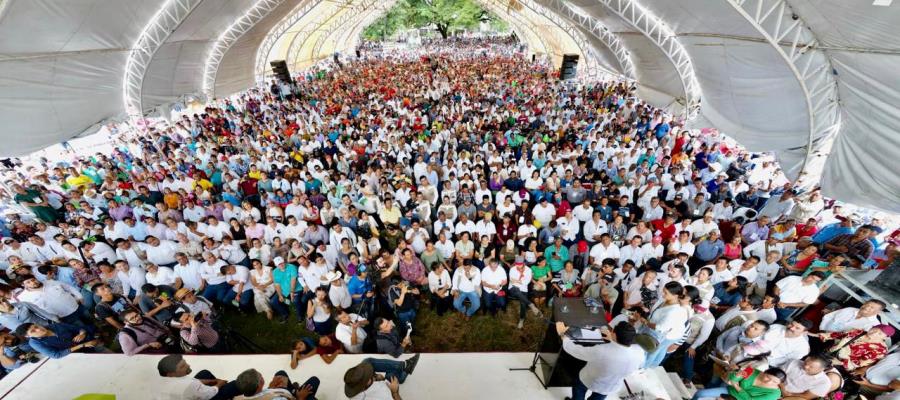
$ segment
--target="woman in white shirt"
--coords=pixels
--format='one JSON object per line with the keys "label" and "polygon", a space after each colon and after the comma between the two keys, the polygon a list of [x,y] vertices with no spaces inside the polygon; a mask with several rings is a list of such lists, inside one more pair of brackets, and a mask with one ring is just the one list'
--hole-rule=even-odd
{"label": "woman in white shirt", "polygon": [[250,271],[250,280],[253,287],[254,297],[254,305],[257,312],[264,312],[269,320],[273,319],[273,314],[269,304],[269,300],[274,293],[274,287],[272,277],[272,268],[267,266],[259,259],[253,259],[251,263],[252,267]]}
{"label": "woman in white shirt", "polygon": [[436,311],[439,316],[443,316],[452,306],[453,298],[451,294],[452,284],[452,280],[448,271],[445,263],[441,262],[435,264],[433,269],[428,276],[429,288],[433,302],[436,306]]}
{"label": "woman in white shirt", "polygon": [[307,303],[307,320],[311,319],[313,323],[315,332],[322,336],[330,334],[334,331],[334,321],[332,318],[332,313],[334,309],[329,298],[325,286],[319,286],[315,292],[315,297]]}
{"label": "woman in white shirt", "polygon": [[655,350],[647,356],[644,368],[653,368],[660,365],[666,356],[669,347],[681,340],[684,334],[689,316],[688,311],[680,304],[680,300],[684,293],[684,288],[679,282],[668,282],[662,290],[662,304],[652,312],[649,318],[637,317],[642,319],[645,327],[653,331],[650,335],[657,339],[658,344]]}

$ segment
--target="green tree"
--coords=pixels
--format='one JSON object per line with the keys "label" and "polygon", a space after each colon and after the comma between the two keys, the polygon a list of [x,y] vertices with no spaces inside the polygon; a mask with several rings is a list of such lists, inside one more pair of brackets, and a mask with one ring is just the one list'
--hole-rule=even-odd
{"label": "green tree", "polygon": [[498,18],[483,8],[473,0],[399,0],[388,13],[364,30],[363,36],[369,39],[382,39],[393,34],[402,29],[420,28],[432,26],[440,33],[443,38],[447,38],[454,29],[476,29],[481,21],[491,22],[492,26],[501,27],[505,26]]}

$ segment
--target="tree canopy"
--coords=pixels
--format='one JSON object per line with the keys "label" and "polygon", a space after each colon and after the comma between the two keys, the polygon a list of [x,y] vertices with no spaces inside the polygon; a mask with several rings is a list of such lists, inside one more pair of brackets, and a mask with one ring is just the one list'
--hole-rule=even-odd
{"label": "tree canopy", "polygon": [[481,21],[489,21],[497,30],[505,30],[505,24],[498,18],[483,8],[473,0],[399,0],[396,4],[382,17],[364,30],[363,36],[369,40],[381,39],[392,35],[400,30],[433,26],[446,39],[454,29],[476,29]]}

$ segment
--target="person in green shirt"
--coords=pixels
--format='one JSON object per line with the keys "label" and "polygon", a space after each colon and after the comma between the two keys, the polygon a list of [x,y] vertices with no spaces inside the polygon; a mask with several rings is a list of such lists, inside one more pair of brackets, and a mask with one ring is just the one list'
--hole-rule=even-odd
{"label": "person in green shirt", "polygon": [[546,258],[552,272],[555,273],[563,269],[564,265],[569,259],[569,251],[563,244],[563,239],[560,237],[556,237],[554,244],[545,249],[544,256]]}
{"label": "person in green shirt", "polygon": [[298,317],[298,321],[303,321],[302,315],[306,310],[306,306],[303,301],[302,287],[298,280],[298,269],[295,265],[286,263],[282,257],[274,257],[273,262],[276,267],[272,271],[272,278],[275,289],[275,293],[270,299],[270,304],[280,323],[285,323],[288,318],[290,305],[293,304]]}
{"label": "person in green shirt", "polygon": [[547,265],[547,261],[545,257],[538,257],[535,264],[530,267],[532,271],[532,299],[535,305],[541,307],[545,304],[547,292],[548,284],[552,278],[550,267]]}
{"label": "person in green shirt", "polygon": [[58,215],[55,209],[50,206],[46,196],[38,191],[33,189],[27,189],[20,185],[16,184],[12,189],[17,193],[14,197],[14,201],[29,209],[41,221],[52,224],[58,219]]}
{"label": "person in green shirt", "polygon": [[781,396],[780,384],[785,381],[786,375],[784,371],[778,368],[770,368],[765,371],[757,370],[751,367],[746,368],[733,372],[729,376],[725,386],[721,387],[704,389],[696,392],[693,398],[694,400],[705,399],[717,399],[721,395],[729,395],[738,400],[778,400]]}

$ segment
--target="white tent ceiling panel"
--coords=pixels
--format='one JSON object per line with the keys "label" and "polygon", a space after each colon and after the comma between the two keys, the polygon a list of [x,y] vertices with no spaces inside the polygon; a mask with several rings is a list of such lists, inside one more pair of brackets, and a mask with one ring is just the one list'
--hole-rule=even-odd
{"label": "white tent ceiling panel", "polygon": [[156,11],[164,0],[121,0],[117,1],[103,0],[5,0],[6,6],[0,18],[0,53],[4,55],[62,52],[92,51],[110,49],[120,50],[129,48],[147,21]]}
{"label": "white tent ceiling panel", "polygon": [[896,85],[897,65],[900,65],[900,56],[851,53],[837,53],[833,58],[840,77],[840,92],[844,110],[842,130],[836,140],[825,167],[822,185],[826,194],[849,202],[874,205],[879,208],[900,213],[900,176],[896,169],[900,144],[900,90]]}
{"label": "white tent ceiling panel", "polygon": [[121,114],[121,90],[120,66],[124,64],[127,52],[112,52],[71,54],[16,61],[0,61],[0,134],[3,144],[0,148],[0,156],[15,156],[32,152],[73,137],[96,125],[100,121]]}
{"label": "white tent ceiling panel", "polygon": [[896,0],[890,7],[874,6],[872,0],[841,0],[833,1],[811,0],[792,0],[790,3],[794,9],[812,29],[821,43],[827,46],[849,47],[860,49],[879,49],[892,51],[896,53],[900,48],[900,5]]}
{"label": "white tent ceiling panel", "polygon": [[709,121],[753,151],[760,151],[798,147],[806,144],[808,128],[805,104],[800,95],[800,87],[784,63],[768,44],[721,38],[701,37],[682,38],[692,59],[703,94],[701,111]]}
{"label": "white tent ceiling panel", "polygon": [[624,46],[630,51],[632,60],[635,66],[636,78],[639,83],[638,90],[638,95],[652,105],[667,108],[674,107],[673,111],[679,109],[676,99],[684,97],[684,91],[678,74],[673,65],[657,46],[641,33],[620,34],[620,39],[624,42]]}

